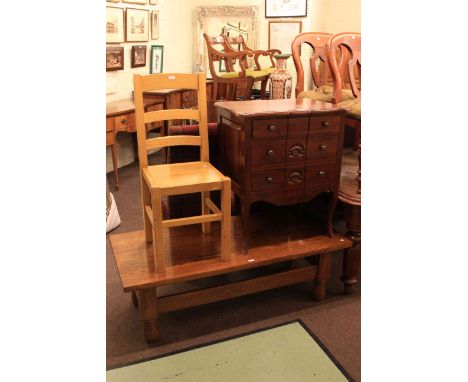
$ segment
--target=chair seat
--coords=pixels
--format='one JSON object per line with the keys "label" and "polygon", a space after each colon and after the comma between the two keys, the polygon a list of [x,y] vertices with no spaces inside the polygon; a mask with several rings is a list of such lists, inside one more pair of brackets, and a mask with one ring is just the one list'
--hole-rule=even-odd
{"label": "chair seat", "polygon": [[208,162],[185,162],[187,163],[163,164],[164,165],[149,166],[147,170],[149,184],[151,188],[161,188],[162,193],[168,192],[172,195],[221,189],[222,185],[222,181],[225,177],[213,166]]}
{"label": "chair seat", "polygon": [[262,71],[266,71],[268,74],[272,74],[276,69],[275,67],[270,67],[266,68],[263,68]]}
{"label": "chair seat", "polygon": [[344,106],[347,110],[347,116],[357,119],[361,120],[361,99],[359,99],[361,98],[343,101],[338,104],[340,106]]}
{"label": "chair seat", "polygon": [[[314,90],[310,90],[304,91],[298,94],[297,98],[307,98],[320,101],[331,103],[333,96],[333,86],[326,85],[318,88]],[[355,98],[351,90],[343,89],[342,94],[342,100],[345,101],[350,100],[354,100]]]}
{"label": "chair seat", "polygon": [[[245,70],[246,76],[257,78],[269,75],[269,73],[268,72],[263,70],[259,71],[252,70],[250,69]],[[219,73],[219,76],[223,78],[234,78],[239,77],[240,72],[222,72],[224,73]]]}

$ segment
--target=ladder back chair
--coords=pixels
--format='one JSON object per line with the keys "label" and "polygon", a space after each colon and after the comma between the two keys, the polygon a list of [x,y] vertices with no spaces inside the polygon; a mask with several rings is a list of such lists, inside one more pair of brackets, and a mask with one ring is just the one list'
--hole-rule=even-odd
{"label": "ladder back chair", "polygon": [[[213,89],[212,100],[216,100],[220,99],[227,100],[236,100],[238,97],[250,100],[252,92],[252,88],[255,80],[253,76],[247,76],[242,63],[247,55],[252,56],[252,53],[247,51],[238,51],[234,52],[225,50],[226,45],[223,36],[208,36],[205,32],[203,36],[205,40],[208,54],[208,60],[210,72],[213,80]],[[215,66],[224,62],[226,72],[218,72]],[[240,71],[236,71],[234,66],[236,62],[239,62]]]}
{"label": "ladder back chair", "polygon": [[[221,259],[228,262],[231,255],[231,179],[225,176],[209,163],[207,107],[205,74],[193,74],[165,73],[148,75],[134,75],[134,95],[141,182],[142,201],[145,233],[147,243],[152,242],[158,272],[164,273],[165,267],[163,233],[163,229],[178,226],[202,223],[202,231],[208,234],[211,230],[211,221],[221,221]],[[146,90],[181,89],[195,89],[198,94],[198,109],[174,109],[145,112],[143,105],[143,94]],[[202,212],[200,216],[195,216],[163,220],[162,211],[162,197],[173,195],[189,194],[191,193],[201,193]],[[156,165],[148,166],[148,153],[150,149],[171,147],[172,146],[200,146],[200,160],[194,162]],[[157,121],[166,121],[176,119],[199,120],[199,136],[187,135],[169,136],[147,139],[145,124]],[[221,190],[221,210],[210,200],[210,192],[214,190]]]}

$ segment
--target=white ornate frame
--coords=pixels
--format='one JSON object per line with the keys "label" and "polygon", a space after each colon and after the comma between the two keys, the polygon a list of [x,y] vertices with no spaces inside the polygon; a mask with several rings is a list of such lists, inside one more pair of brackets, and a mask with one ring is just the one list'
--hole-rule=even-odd
{"label": "white ornate frame", "polygon": [[241,19],[250,19],[248,28],[248,32],[251,37],[250,42],[252,49],[257,49],[258,43],[258,6],[197,6],[194,11],[195,13],[196,31],[194,35],[195,40],[194,47],[194,61],[193,72],[206,72],[207,70],[206,54],[205,53],[206,49],[203,34],[206,30],[205,28],[208,19],[215,18],[231,18],[236,20]]}

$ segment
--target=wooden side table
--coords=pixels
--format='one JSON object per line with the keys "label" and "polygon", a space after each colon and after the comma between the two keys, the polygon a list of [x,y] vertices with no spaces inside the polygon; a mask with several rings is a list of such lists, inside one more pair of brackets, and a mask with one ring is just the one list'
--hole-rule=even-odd
{"label": "wooden side table", "polygon": [[241,204],[241,212],[244,230],[244,254],[248,249],[250,206],[257,201],[265,201],[279,206],[306,202],[324,192],[330,193],[327,223],[327,235],[333,237],[332,220],[337,200],[340,175],[345,109],[332,104],[308,99],[285,99],[283,100],[261,100],[237,102],[232,101],[215,103],[219,117],[221,164],[222,172],[231,178],[234,193],[239,197]]}

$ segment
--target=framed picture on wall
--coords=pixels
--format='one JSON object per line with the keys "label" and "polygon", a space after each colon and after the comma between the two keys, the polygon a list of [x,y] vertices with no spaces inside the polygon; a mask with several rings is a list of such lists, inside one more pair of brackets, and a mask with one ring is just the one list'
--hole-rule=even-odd
{"label": "framed picture on wall", "polygon": [[149,0],[149,4],[152,5],[157,5],[158,4],[158,0]]}
{"label": "framed picture on wall", "polygon": [[142,67],[146,66],[146,60],[147,46],[145,45],[135,45],[137,46],[132,46],[131,57],[131,67],[133,68],[138,67]]}
{"label": "framed picture on wall", "polygon": [[298,17],[307,17],[307,0],[265,0],[265,18]]}
{"label": "framed picture on wall", "polygon": [[156,73],[162,73],[163,71],[163,46],[159,45],[153,45],[151,46],[150,59],[150,72],[151,74]]}
{"label": "framed picture on wall", "polygon": [[291,44],[293,40],[302,30],[302,21],[269,21],[269,38],[268,49],[279,49],[284,54],[291,54]]}
{"label": "framed picture on wall", "polygon": [[122,8],[112,7],[106,7],[106,43],[115,43],[124,42],[124,11]]}
{"label": "framed picture on wall", "polygon": [[106,0],[107,2],[111,2],[116,3],[123,1],[121,0]]}
{"label": "framed picture on wall", "polygon": [[124,68],[124,48],[119,46],[107,46],[106,49],[106,71],[110,71],[123,70]]}
{"label": "framed picture on wall", "polygon": [[155,40],[158,39],[159,39],[159,11],[152,11],[151,14],[151,39]]}
{"label": "framed picture on wall", "polygon": [[149,10],[126,8],[126,42],[144,42],[149,40]]}

